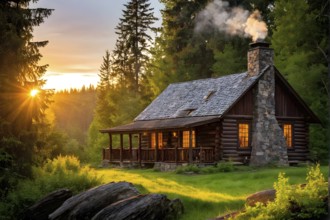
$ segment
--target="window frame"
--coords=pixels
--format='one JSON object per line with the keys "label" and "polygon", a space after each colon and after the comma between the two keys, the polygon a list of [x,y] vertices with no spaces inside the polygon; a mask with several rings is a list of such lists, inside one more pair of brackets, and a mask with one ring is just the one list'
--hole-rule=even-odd
{"label": "window frame", "polygon": [[[187,149],[189,148],[190,130],[182,130],[182,132],[180,132],[181,136],[181,146],[179,147]],[[197,144],[196,137],[196,132],[193,128],[193,130],[191,130],[192,137],[192,148],[196,148],[196,142]],[[186,134],[184,133],[188,132],[188,139],[187,146],[185,146],[186,142],[184,134]]]}
{"label": "window frame", "polygon": [[[242,150],[251,149],[251,143],[252,139],[251,126],[251,122],[249,121],[238,121],[237,124],[237,143],[238,149]],[[248,146],[244,147],[243,148],[240,144],[240,124],[247,124],[248,126]]]}
{"label": "window frame", "polygon": [[[282,133],[285,140],[286,141],[287,149],[290,150],[294,149],[295,145],[294,142],[295,144],[294,139],[294,123],[289,121],[285,121],[280,123],[280,128],[282,129]],[[284,126],[286,125],[290,125],[291,127],[291,145],[290,147],[287,143],[287,141],[284,131]]]}
{"label": "window frame", "polygon": [[162,149],[164,145],[163,140],[163,133],[161,132],[151,132],[150,135],[150,145],[149,145],[151,149],[155,149],[156,147],[156,141],[158,138],[158,149]]}

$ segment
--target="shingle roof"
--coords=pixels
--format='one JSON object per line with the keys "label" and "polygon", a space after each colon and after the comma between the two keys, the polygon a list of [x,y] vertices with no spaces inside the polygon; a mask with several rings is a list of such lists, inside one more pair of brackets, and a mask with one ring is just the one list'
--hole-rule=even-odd
{"label": "shingle roof", "polygon": [[170,84],[148,107],[135,118],[135,121],[148,120],[168,119],[186,117],[220,116],[222,116],[246,91],[257,79],[259,77],[248,77],[247,72],[229,75],[221,77],[197,80],[186,82]]}

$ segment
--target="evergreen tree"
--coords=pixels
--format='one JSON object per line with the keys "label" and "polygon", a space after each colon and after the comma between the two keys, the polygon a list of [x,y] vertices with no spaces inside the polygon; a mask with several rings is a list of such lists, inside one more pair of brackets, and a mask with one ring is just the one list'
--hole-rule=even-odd
{"label": "evergreen tree", "polygon": [[[221,32],[212,27],[205,28],[203,31],[195,31],[198,15],[211,1],[203,0],[188,1],[182,0],[161,0],[165,7],[162,13],[163,28],[158,31],[159,36],[156,39],[156,43],[152,51],[153,55],[149,69],[148,76],[153,90],[156,95],[166,88],[169,83],[218,76],[240,72],[246,70],[246,51],[251,40],[240,37],[233,37]],[[266,20],[271,23],[272,19],[268,14],[270,10],[274,0],[263,1],[257,0],[236,0],[234,1],[227,1],[231,7],[235,7],[239,6],[249,10],[253,10],[257,9],[265,13]]]}
{"label": "evergreen tree", "polygon": [[208,1],[207,0],[187,1],[181,0],[177,1],[171,0],[160,0],[164,4],[164,8],[162,11],[162,28],[158,30],[154,47],[151,52],[153,56],[148,69],[148,76],[153,92],[157,95],[167,87],[167,85],[173,82],[186,81],[192,79],[211,77],[212,73],[211,68],[214,62],[212,49],[209,47],[208,42],[213,33],[209,33],[196,35],[194,33],[195,18],[200,10],[205,7]]}
{"label": "evergreen tree", "polygon": [[100,72],[99,74],[100,80],[97,87],[97,104],[95,109],[95,113],[96,119],[101,127],[104,127],[109,125],[112,124],[110,120],[109,114],[111,111],[108,100],[108,94],[110,90],[113,90],[116,79],[112,71],[111,66],[111,59],[109,51],[105,51],[107,52],[103,58],[103,62],[100,68]]}
{"label": "evergreen tree", "polygon": [[41,57],[39,49],[47,44],[47,41],[37,42],[33,42],[33,28],[39,25],[51,14],[51,10],[47,9],[29,9],[30,0],[18,0],[14,1],[6,0],[0,1],[0,105],[0,146],[1,154],[9,155],[11,159],[9,164],[5,163],[6,165],[23,175],[29,175],[30,166],[32,162],[32,154],[40,125],[43,122],[44,112],[49,102],[49,92],[40,90],[38,96],[33,97],[29,96],[31,89],[39,89],[45,82],[40,79],[46,71],[47,65],[39,66],[38,63]]}
{"label": "evergreen tree", "polygon": [[153,12],[148,0],[131,0],[125,7],[123,11],[123,16],[116,28],[116,32],[118,36],[112,56],[107,51],[100,69],[100,82],[97,89],[98,94],[97,105],[92,123],[89,130],[88,142],[90,159],[95,162],[100,160],[101,147],[107,146],[108,140],[107,136],[99,133],[99,129],[111,127],[122,124],[131,122],[150,100],[146,76],[146,70],[150,55],[149,49],[152,39],[149,35],[149,31],[153,30],[152,25],[156,19],[153,15]]}
{"label": "evergreen tree", "polygon": [[[308,1],[302,0],[298,0],[294,2],[282,0],[276,0],[273,13],[274,21],[274,26],[273,30],[272,43],[275,53],[275,62],[276,66],[284,75],[290,83],[320,118],[322,122],[326,122],[326,118],[327,94],[326,90],[327,81],[326,60],[322,52],[327,46],[327,31],[324,27],[324,22],[322,18],[322,6],[312,8]],[[317,127],[312,127],[311,132],[311,151],[314,159],[320,159],[325,154],[326,138],[326,132],[323,128]]]}
{"label": "evergreen tree", "polygon": [[145,66],[149,59],[149,49],[152,39],[148,32],[153,29],[152,24],[158,19],[153,14],[153,8],[150,8],[150,4],[148,0],[132,0],[127,4],[125,4],[125,9],[123,11],[123,16],[120,20],[120,22],[116,28],[118,37],[116,45],[116,48],[113,53],[114,55],[114,64],[117,72],[122,75],[124,80],[130,88],[137,92],[138,91],[141,80],[140,78],[144,76],[145,72]]}

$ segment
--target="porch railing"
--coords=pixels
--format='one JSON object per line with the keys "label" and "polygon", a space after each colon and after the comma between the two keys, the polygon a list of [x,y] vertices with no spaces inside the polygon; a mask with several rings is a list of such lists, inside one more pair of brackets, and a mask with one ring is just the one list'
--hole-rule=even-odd
{"label": "porch railing", "polygon": [[[128,161],[137,162],[140,158],[141,162],[166,162],[189,163],[189,148],[168,148],[158,149],[157,154],[155,149],[147,148],[141,148],[141,150],[134,148],[131,151],[125,147],[122,151],[122,160],[120,154],[120,149],[116,148],[112,149],[112,152],[110,156],[109,148],[103,148],[103,158],[111,161],[112,162]],[[208,148],[205,147],[201,148],[192,148],[192,158],[193,162],[210,163],[214,162],[214,148]],[[111,155],[111,160],[109,159]]]}

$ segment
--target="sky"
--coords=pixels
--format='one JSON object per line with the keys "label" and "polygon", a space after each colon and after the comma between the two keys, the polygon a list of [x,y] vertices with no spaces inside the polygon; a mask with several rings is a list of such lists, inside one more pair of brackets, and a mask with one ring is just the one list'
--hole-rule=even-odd
{"label": "sky", "polygon": [[[34,29],[34,41],[39,41],[48,40],[49,44],[45,48],[41,48],[40,51],[43,56],[39,64],[50,64],[44,77],[47,81],[44,89],[54,89],[59,90],[73,88],[80,88],[84,85],[88,86],[91,84],[96,85],[98,81],[98,73],[106,50],[113,51],[117,37],[115,33],[115,28],[119,22],[119,20],[122,16],[122,11],[129,0],[39,0],[38,2],[31,5],[30,8],[45,8],[54,9],[52,15],[46,19],[44,23]],[[149,0],[154,11],[156,17],[161,18],[160,11],[163,5],[156,0]],[[158,21],[155,25],[160,26],[162,21]]]}

